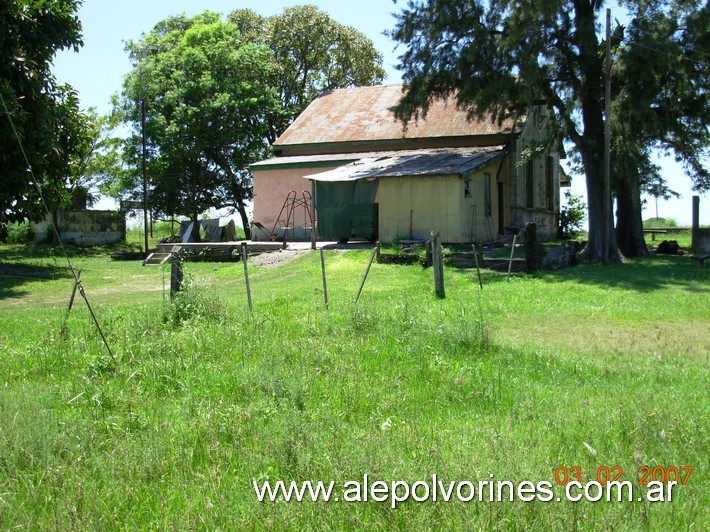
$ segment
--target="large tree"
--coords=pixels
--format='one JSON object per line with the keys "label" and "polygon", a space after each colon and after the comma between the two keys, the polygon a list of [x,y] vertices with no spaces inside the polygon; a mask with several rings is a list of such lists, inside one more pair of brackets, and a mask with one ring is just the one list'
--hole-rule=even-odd
{"label": "large tree", "polygon": [[312,5],[286,8],[281,14],[270,17],[263,17],[248,9],[239,9],[230,14],[229,19],[239,27],[245,37],[253,42],[267,45],[273,51],[276,67],[271,83],[277,90],[281,106],[278,112],[269,117],[269,141],[273,142],[316,97],[325,92],[340,88],[378,84],[385,78],[386,73],[382,66],[382,54],[377,51],[369,38],[352,27],[343,25],[334,20],[326,13]]}
{"label": "large tree", "polygon": [[710,10],[707,4],[701,8],[694,2],[643,2],[626,2],[631,12],[631,21],[617,49],[612,81],[613,91],[613,142],[612,165],[617,205],[616,233],[619,246],[624,256],[638,256],[648,253],[643,234],[641,192],[666,198],[673,194],[652,158],[655,153],[671,153],[682,163],[696,190],[703,191],[710,189],[710,175],[702,160],[707,160],[709,140],[710,98],[706,95],[710,70],[707,59],[710,55]]}
{"label": "large tree", "polygon": [[[4,103],[0,108],[0,237],[9,222],[41,219],[45,213],[36,187],[39,186],[51,210],[68,202],[67,184],[72,175],[77,175],[73,167],[86,151],[88,142],[86,117],[80,113],[77,94],[70,86],[57,83],[50,69],[56,50],[77,49],[82,45],[80,23],[76,15],[79,2],[75,0],[46,0],[42,2],[19,0],[0,4],[0,94]],[[31,179],[23,150],[36,179],[36,183]],[[16,135],[6,113],[18,131]]]}
{"label": "large tree", "polygon": [[242,38],[236,24],[222,21],[217,13],[206,12],[191,18],[180,16],[161,21],[142,41],[128,43],[128,49],[138,63],[124,82],[122,106],[126,119],[134,125],[134,133],[128,140],[127,153],[139,169],[142,155],[141,112],[145,111],[148,148],[148,169],[152,184],[150,203],[154,211],[168,215],[178,214],[187,216],[195,222],[196,237],[199,214],[211,208],[233,206],[239,214],[248,237],[250,227],[245,205],[251,198],[250,178],[246,166],[262,157],[268,148],[266,116],[274,113],[279,103],[270,84],[274,57],[267,47],[251,43]]}
{"label": "large tree", "polygon": [[[133,125],[133,134],[125,145],[124,155],[134,168],[141,168],[141,100],[146,103],[147,170],[151,183],[150,203],[154,210],[164,214],[183,214],[196,221],[201,212],[212,207],[233,207],[239,212],[246,234],[250,236],[245,203],[252,198],[251,176],[247,165],[266,156],[270,145],[308,104],[322,92],[336,88],[377,83],[383,79],[382,58],[369,39],[352,28],[340,25],[312,5],[286,9],[281,15],[265,18],[249,10],[236,10],[225,23],[217,14],[207,12],[192,18],[173,17],[158,24],[151,33],[138,42],[129,42],[128,50],[137,62],[134,70],[127,76],[118,106],[126,120]],[[114,191],[129,190],[137,200],[141,197],[140,174],[134,171],[130,176],[120,172]]]}
{"label": "large tree", "polygon": [[[616,235],[610,222],[608,256],[603,256],[604,215],[605,205],[603,178],[604,144],[604,57],[598,17],[605,4],[604,0],[411,0],[400,15],[392,36],[408,47],[400,59],[408,89],[396,111],[398,116],[406,121],[424,111],[433,97],[455,94],[459,104],[479,116],[487,114],[499,119],[512,108],[522,109],[541,104],[546,105],[551,118],[550,143],[562,138],[571,142],[576,149],[585,175],[588,201],[589,239],[584,254],[590,261],[618,260],[620,256],[616,242]],[[641,171],[642,167],[632,165],[646,160],[650,142],[626,152],[625,163]],[[657,1],[642,2],[650,8],[669,4]],[[697,6],[697,2],[682,2],[690,6]],[[667,132],[661,128],[651,136]],[[632,191],[633,196],[640,198],[638,191]],[[632,135],[626,139],[633,145]]]}
{"label": "large tree", "polygon": [[71,167],[71,173],[69,177],[69,190],[81,189],[87,193],[87,205],[94,205],[102,194],[114,197],[112,186],[123,169],[120,151],[122,139],[116,135],[116,129],[120,124],[118,116],[114,114],[100,116],[93,107],[83,112],[86,120],[86,133],[82,151],[78,152]]}

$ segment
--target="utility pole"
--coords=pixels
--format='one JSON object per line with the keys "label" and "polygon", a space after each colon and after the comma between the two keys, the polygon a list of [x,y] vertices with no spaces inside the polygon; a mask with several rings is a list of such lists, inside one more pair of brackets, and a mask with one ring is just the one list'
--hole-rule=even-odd
{"label": "utility pole", "polygon": [[[146,154],[146,117],[145,100],[143,95],[142,82],[142,75],[139,75],[139,81],[141,84],[141,120],[142,142],[142,174],[143,196],[144,226],[144,237],[145,251],[146,259],[149,255],[148,224],[148,190],[146,164],[147,155]],[[138,68],[142,71],[142,67]]]}
{"label": "utility pole", "polygon": [[149,253],[149,217],[148,194],[147,161],[146,109],[142,77],[143,65],[143,61],[146,56],[154,47],[150,45],[146,45],[138,51],[136,55],[139,81],[139,94],[141,102],[141,136],[142,152],[141,161],[144,222],[144,236],[145,256],[148,257]]}
{"label": "utility pole", "polygon": [[611,9],[606,9],[606,44],[605,77],[605,117],[604,140],[604,184],[603,199],[604,203],[603,218],[603,223],[602,262],[606,264],[609,260],[609,252],[611,218],[610,165],[611,120],[611,89],[610,85],[611,67]]}

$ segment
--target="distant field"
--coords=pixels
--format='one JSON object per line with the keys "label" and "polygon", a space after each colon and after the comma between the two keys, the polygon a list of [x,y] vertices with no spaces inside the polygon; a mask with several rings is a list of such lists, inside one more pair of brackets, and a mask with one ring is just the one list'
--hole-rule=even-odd
{"label": "distant field", "polygon": [[[445,269],[447,299],[435,298],[431,271],[417,266],[373,265],[358,304],[352,304],[370,255],[369,250],[325,252],[330,308],[324,309],[319,254],[310,253],[277,267],[249,266],[254,313],[248,313],[242,263],[186,263],[187,289],[171,304],[168,297],[169,269],[113,260],[102,250],[70,250],[115,357],[107,353],[79,298],[68,318],[66,334],[60,333],[73,282],[57,249],[0,245],[0,529],[206,528],[239,529],[422,529],[708,529],[708,375],[710,347],[710,271],[685,256],[655,256],[610,266],[589,266],[511,278],[484,271],[482,292],[473,270]],[[693,466],[687,484],[675,487],[673,502],[425,502],[302,502],[258,502],[252,481],[335,481],[339,496],[346,481],[431,481],[434,474],[445,482],[490,480],[552,482],[557,497],[565,491],[554,478],[578,465],[585,482],[608,470],[620,471],[636,488],[645,469]]]}

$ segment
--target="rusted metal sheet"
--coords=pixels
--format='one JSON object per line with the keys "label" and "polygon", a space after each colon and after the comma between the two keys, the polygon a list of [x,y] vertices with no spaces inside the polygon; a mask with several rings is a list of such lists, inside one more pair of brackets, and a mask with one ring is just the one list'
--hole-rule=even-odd
{"label": "rusted metal sheet", "polygon": [[331,163],[342,164],[342,161],[353,161],[367,156],[367,154],[357,153],[336,153],[334,154],[304,155],[298,156],[293,156],[283,157],[285,156],[274,157],[251,164],[248,167],[260,170],[264,167],[297,166],[307,166],[319,163]]}
{"label": "rusted metal sheet", "polygon": [[385,177],[409,176],[446,175],[466,176],[487,165],[504,154],[504,146],[483,148],[439,149],[404,151],[382,155],[375,152],[365,155],[359,160],[325,172],[304,176],[315,181],[351,181],[361,179],[371,179]]}
{"label": "rusted metal sheet", "polygon": [[444,137],[460,137],[515,134],[520,131],[520,124],[512,115],[500,125],[488,119],[468,121],[467,110],[458,109],[453,98],[432,102],[426,120],[412,121],[406,129],[395,117],[391,110],[399,101],[402,96],[402,84],[352,88],[335,90],[316,99],[309,106],[280,137],[275,143],[274,147],[284,147],[292,145],[302,145],[378,141],[398,139],[416,139]]}

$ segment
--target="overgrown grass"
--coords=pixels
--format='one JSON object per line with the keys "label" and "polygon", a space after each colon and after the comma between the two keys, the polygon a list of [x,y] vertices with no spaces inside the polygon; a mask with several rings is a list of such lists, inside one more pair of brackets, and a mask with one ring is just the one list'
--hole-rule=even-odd
{"label": "overgrown grass", "polygon": [[[59,334],[72,284],[59,258],[25,257],[21,248],[1,247],[2,262],[46,275],[42,280],[0,281],[0,528],[65,529],[143,528],[302,529],[339,528],[436,529],[704,529],[708,522],[708,365],[710,318],[707,311],[708,272],[686,257],[655,257],[617,266],[592,266],[510,279],[487,272],[480,292],[473,271],[446,270],[447,299],[435,298],[430,271],[414,266],[373,265],[359,304],[353,303],[370,251],[326,252],[330,309],[323,308],[319,255],[312,253],[277,268],[250,268],[254,314],[248,314],[242,264],[186,263],[189,285],[173,304],[162,290],[166,270],[86,255],[74,259],[117,359],[108,356],[80,301],[69,315],[67,335]],[[341,487],[347,480],[429,480],[433,474],[444,480],[552,480],[557,466],[581,466],[586,480],[595,478],[598,466],[622,466],[625,479],[636,483],[640,462],[652,466],[693,465],[690,483],[675,489],[673,503],[516,503],[405,502],[393,510],[387,503],[257,503],[251,480],[335,480]]]}

